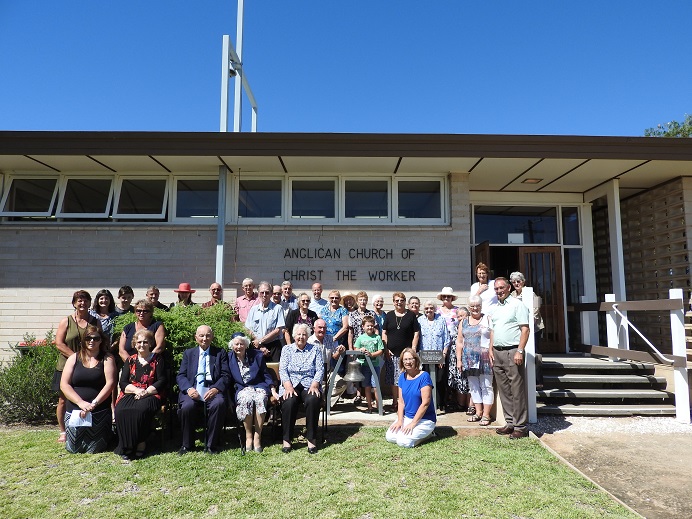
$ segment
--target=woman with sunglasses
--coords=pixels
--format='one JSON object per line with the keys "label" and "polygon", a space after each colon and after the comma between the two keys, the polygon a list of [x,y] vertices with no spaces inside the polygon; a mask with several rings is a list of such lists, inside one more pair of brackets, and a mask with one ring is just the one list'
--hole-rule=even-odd
{"label": "woman with sunglasses", "polygon": [[115,452],[127,461],[131,458],[140,459],[144,457],[146,445],[145,441],[149,434],[152,420],[161,406],[162,395],[166,386],[165,371],[162,356],[151,352],[156,345],[154,334],[148,330],[142,329],[134,333],[132,341],[132,347],[137,352],[128,358],[122,370],[120,380],[120,393],[116,402],[116,420],[119,442]]}
{"label": "woman with sunglasses", "polygon": [[135,309],[136,321],[125,326],[119,340],[119,355],[123,362],[126,362],[130,356],[134,355],[137,351],[132,347],[132,342],[135,332],[142,330],[148,330],[154,334],[156,344],[152,352],[159,354],[163,354],[165,347],[165,328],[162,322],[153,320],[153,304],[147,299],[140,299],[135,305]]}
{"label": "woman with sunglasses", "polygon": [[323,307],[320,316],[327,324],[327,333],[332,336],[334,342],[342,345],[347,346],[348,330],[348,310],[340,304],[342,299],[339,290],[334,290],[329,293],[328,300],[328,304]]}
{"label": "woman with sunglasses", "polygon": [[296,324],[306,324],[309,328],[309,335],[311,335],[313,331],[315,321],[319,318],[316,312],[309,309],[311,298],[307,293],[303,292],[298,295],[298,308],[288,312],[285,319],[284,339],[287,345],[293,343],[291,332]]}
{"label": "woman with sunglasses", "polygon": [[95,453],[104,451],[107,447],[112,433],[111,424],[111,395],[117,375],[114,357],[107,352],[106,339],[99,327],[92,325],[88,325],[79,350],[68,358],[62,373],[60,387],[67,400],[65,419],[67,426],[66,450],[71,453]]}

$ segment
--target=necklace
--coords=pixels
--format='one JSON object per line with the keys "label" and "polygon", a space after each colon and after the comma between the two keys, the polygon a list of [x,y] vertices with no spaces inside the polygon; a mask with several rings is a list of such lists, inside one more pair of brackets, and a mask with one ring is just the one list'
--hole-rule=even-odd
{"label": "necklace", "polygon": [[395,315],[396,326],[397,330],[399,330],[401,326],[403,319],[404,316],[400,317],[400,318]]}

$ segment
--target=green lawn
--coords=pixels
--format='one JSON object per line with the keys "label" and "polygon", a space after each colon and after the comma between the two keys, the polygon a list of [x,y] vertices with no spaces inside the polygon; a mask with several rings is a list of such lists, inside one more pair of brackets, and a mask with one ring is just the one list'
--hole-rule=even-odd
{"label": "green lawn", "polygon": [[124,462],[112,453],[93,455],[70,455],[57,443],[55,430],[7,429],[0,431],[0,518],[132,518],[213,517],[309,518],[318,517],[353,518],[445,517],[524,518],[571,518],[636,517],[582,477],[572,472],[533,440],[510,441],[491,433],[481,436],[463,436],[450,429],[440,428],[436,440],[413,449],[402,449],[384,442],[384,428],[348,428],[330,426],[329,443],[315,456],[308,455],[304,444],[289,454],[282,454],[279,443],[266,448],[263,454],[250,453],[242,458],[237,447],[212,457],[198,451],[179,458],[174,441],[165,446],[170,451],[133,462]]}

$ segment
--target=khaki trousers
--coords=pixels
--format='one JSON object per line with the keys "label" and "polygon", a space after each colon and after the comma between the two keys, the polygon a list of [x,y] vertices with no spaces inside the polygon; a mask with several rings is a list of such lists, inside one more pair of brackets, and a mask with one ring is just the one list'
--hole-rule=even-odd
{"label": "khaki trousers", "polygon": [[519,431],[525,431],[528,423],[528,408],[525,377],[525,361],[519,366],[515,364],[514,359],[517,348],[512,348],[507,350],[494,350],[494,362],[493,371],[507,426]]}

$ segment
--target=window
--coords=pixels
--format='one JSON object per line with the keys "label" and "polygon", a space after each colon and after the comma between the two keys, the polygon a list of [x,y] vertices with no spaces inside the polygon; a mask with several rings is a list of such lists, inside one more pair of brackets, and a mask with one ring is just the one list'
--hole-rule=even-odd
{"label": "window", "polygon": [[557,222],[557,209],[553,207],[507,206],[476,206],[474,212],[475,243],[481,243],[485,241],[496,244],[537,244],[558,243]]}
{"label": "window", "polygon": [[298,219],[335,219],[335,180],[315,180],[295,180],[291,182],[291,218]]}
{"label": "window", "polygon": [[278,179],[273,180],[239,180],[238,218],[282,218],[282,181]]}
{"label": "window", "polygon": [[580,239],[578,209],[577,207],[562,207],[562,222],[563,244],[568,245],[580,245]]}
{"label": "window", "polygon": [[59,204],[58,217],[107,217],[112,194],[112,179],[108,178],[104,179],[80,178],[69,178],[66,182],[61,194]]}
{"label": "window", "polygon": [[389,182],[386,180],[375,181],[365,180],[345,180],[345,201],[344,214],[345,218],[370,219],[379,219],[383,220],[389,218]]}
{"label": "window", "polygon": [[398,196],[398,217],[402,219],[442,219],[441,198],[441,181],[433,180],[435,181],[401,181],[397,182]]}
{"label": "window", "polygon": [[214,217],[218,217],[218,194],[219,184],[218,179],[185,179],[176,181],[176,205],[175,214],[176,218],[191,218]]}
{"label": "window", "polygon": [[57,178],[16,178],[11,180],[11,183],[2,205],[2,213],[11,216],[51,216],[57,192]]}
{"label": "window", "polygon": [[116,218],[139,219],[160,219],[165,217],[168,197],[167,184],[167,178],[160,179],[122,179],[116,202],[116,209],[113,215]]}

